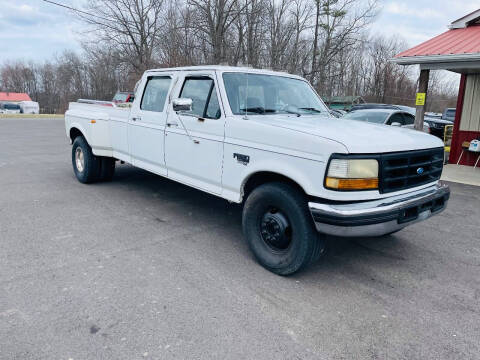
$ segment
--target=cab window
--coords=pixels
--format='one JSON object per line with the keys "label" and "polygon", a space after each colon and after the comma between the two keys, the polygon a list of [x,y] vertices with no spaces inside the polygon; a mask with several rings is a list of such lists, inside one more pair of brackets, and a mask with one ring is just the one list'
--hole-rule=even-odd
{"label": "cab window", "polygon": [[205,77],[188,77],[184,82],[180,96],[182,98],[188,98],[192,99],[192,110],[189,114],[199,117],[215,119],[219,118],[221,114],[218,98],[216,92],[214,81],[212,79]]}
{"label": "cab window", "polygon": [[171,79],[170,77],[149,77],[146,84],[140,107],[141,110],[151,111],[158,112],[163,112],[170,85]]}

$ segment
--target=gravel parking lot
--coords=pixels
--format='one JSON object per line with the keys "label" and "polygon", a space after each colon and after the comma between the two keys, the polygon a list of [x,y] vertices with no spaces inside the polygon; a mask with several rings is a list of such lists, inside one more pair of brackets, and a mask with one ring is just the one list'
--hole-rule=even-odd
{"label": "gravel parking lot", "polygon": [[295,276],[284,278],[269,273],[255,262],[241,235],[241,207],[127,165],[119,166],[113,182],[89,185],[77,183],[71,168],[70,151],[62,119],[0,119],[0,359],[388,359],[480,359],[480,188],[451,183],[452,195],[447,210],[440,215],[384,238],[350,240],[329,238],[329,252],[318,264]]}

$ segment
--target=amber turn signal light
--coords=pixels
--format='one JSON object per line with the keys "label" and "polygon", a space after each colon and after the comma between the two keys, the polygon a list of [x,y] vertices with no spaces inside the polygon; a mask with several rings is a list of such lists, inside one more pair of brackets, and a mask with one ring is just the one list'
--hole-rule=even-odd
{"label": "amber turn signal light", "polygon": [[338,190],[359,190],[378,189],[378,178],[360,179],[346,179],[340,178],[326,177],[326,181],[325,184],[327,188]]}

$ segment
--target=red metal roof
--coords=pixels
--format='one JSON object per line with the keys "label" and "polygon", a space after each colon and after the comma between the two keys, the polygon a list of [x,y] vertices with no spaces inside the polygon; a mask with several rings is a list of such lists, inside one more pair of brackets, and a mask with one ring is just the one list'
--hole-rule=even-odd
{"label": "red metal roof", "polygon": [[444,33],[399,54],[394,58],[421,56],[446,55],[454,55],[480,53],[480,26],[474,25],[466,28],[449,30]]}
{"label": "red metal roof", "polygon": [[28,94],[24,93],[4,92],[0,92],[0,101],[10,101],[14,102],[27,101],[31,101],[31,99]]}

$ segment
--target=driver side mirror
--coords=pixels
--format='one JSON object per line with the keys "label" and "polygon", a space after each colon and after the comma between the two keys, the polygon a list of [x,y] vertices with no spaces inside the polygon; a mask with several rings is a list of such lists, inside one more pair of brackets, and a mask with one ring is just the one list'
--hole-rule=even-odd
{"label": "driver side mirror", "polygon": [[395,126],[399,127],[402,125],[398,122],[393,122],[391,125],[391,126]]}
{"label": "driver side mirror", "polygon": [[193,102],[191,98],[178,98],[173,100],[173,110],[177,112],[178,111],[182,111],[187,112],[192,111],[192,108]]}

